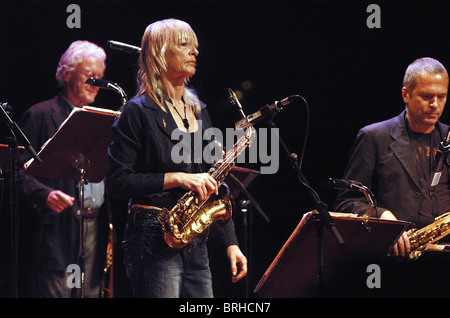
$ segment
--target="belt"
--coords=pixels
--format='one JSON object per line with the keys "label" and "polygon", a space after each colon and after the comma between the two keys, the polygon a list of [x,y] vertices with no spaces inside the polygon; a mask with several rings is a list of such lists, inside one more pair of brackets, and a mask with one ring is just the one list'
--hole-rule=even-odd
{"label": "belt", "polygon": [[143,219],[160,220],[160,211],[162,211],[162,208],[154,206],[145,205],[137,204],[132,204],[128,212],[129,216],[129,220],[137,221],[135,220],[138,219]]}
{"label": "belt", "polygon": [[[83,210],[83,214],[84,218],[90,219],[94,219],[95,218],[99,215],[100,209],[98,208],[87,208]],[[77,210],[77,215],[80,216],[81,214],[81,210]]]}
{"label": "belt", "polygon": [[153,210],[162,210],[162,208],[154,206],[138,204],[132,204],[130,208],[130,210],[134,208],[146,209]]}

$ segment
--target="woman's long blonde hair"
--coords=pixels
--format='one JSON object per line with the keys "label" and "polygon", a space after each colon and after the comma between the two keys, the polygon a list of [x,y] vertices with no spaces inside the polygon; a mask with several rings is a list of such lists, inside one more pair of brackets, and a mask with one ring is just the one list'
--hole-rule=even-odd
{"label": "woman's long blonde hair", "polygon": [[[146,29],[143,36],[141,46],[141,53],[139,59],[139,69],[137,74],[138,86],[138,96],[147,93],[163,110],[167,111],[164,102],[166,93],[165,93],[162,81],[162,73],[167,70],[167,65],[165,57],[166,52],[170,46],[183,42],[191,43],[198,47],[198,41],[196,35],[188,23],[175,19],[167,19],[152,23]],[[189,79],[185,79],[185,86],[183,96],[185,103],[191,107],[198,114],[201,110],[199,99],[193,89],[187,87]]]}

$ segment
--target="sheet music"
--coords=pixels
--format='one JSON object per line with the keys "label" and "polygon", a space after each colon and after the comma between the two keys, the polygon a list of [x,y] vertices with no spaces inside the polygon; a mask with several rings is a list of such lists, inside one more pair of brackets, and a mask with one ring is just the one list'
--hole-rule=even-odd
{"label": "sheet music", "polygon": [[[70,114],[60,126],[55,134],[43,145],[38,154],[44,162],[38,166],[35,162],[33,158],[24,165],[27,174],[43,177],[62,179],[78,179],[79,171],[73,168],[74,163],[80,155],[87,157],[91,166],[88,173],[88,179],[93,182],[98,179],[101,180],[106,171],[105,170],[107,158],[107,148],[109,144],[113,139],[111,127],[121,112],[89,106],[85,106],[81,108],[75,107]],[[95,162],[96,167],[93,166]]]}

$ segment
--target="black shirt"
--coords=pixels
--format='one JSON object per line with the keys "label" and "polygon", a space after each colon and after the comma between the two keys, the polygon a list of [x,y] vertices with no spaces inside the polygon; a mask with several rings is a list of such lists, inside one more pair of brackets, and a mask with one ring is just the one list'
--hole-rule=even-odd
{"label": "black shirt", "polygon": [[[429,134],[416,133],[411,131],[410,136],[419,177],[421,187],[420,192],[419,217],[417,226],[421,227],[432,222],[436,216],[444,213],[450,211],[450,199],[449,192],[447,166],[444,166],[438,185],[433,189],[431,188],[431,181],[436,169],[439,158],[437,157],[440,141],[440,134],[435,130]],[[433,211],[433,191],[434,189],[436,196],[435,211]]]}

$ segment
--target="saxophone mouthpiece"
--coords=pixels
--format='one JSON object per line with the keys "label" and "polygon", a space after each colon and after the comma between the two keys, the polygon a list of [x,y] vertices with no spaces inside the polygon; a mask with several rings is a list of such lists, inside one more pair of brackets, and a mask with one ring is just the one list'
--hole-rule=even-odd
{"label": "saxophone mouthpiece", "polygon": [[234,105],[237,105],[239,109],[240,113],[243,119],[244,118],[246,117],[244,111],[243,113],[243,108],[238,99],[234,91],[229,88],[228,89],[230,95],[229,98],[230,102]]}
{"label": "saxophone mouthpiece", "polygon": [[228,98],[232,104],[235,104],[235,99],[234,101],[235,95],[235,93],[229,88],[228,87],[229,96]]}

